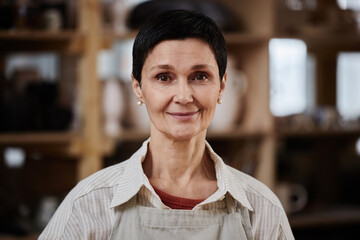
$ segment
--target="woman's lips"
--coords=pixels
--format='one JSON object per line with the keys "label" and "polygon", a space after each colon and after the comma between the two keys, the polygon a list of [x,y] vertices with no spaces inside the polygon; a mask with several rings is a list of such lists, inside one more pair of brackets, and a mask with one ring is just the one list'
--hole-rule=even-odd
{"label": "woman's lips", "polygon": [[193,118],[199,111],[195,111],[193,112],[169,112],[168,114],[175,118],[175,119],[183,121],[189,120]]}

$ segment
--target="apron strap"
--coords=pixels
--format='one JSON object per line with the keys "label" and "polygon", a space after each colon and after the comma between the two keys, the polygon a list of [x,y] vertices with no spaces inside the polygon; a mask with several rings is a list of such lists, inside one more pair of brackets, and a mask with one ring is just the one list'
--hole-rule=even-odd
{"label": "apron strap", "polygon": [[110,236],[110,240],[118,240],[116,236],[117,234],[113,231],[116,229],[117,229],[120,224],[122,214],[125,209],[130,207],[136,205],[137,198],[136,194],[134,197],[127,202],[122,205],[118,206],[114,208],[115,214],[115,219],[112,230]]}
{"label": "apron strap", "polygon": [[250,220],[249,211],[248,209],[244,207],[240,207],[240,209],[242,220],[242,224],[246,234],[248,240],[253,239],[254,239],[252,231],[251,224]]}
{"label": "apron strap", "polygon": [[226,193],[225,198],[226,206],[229,214],[235,213],[236,212],[236,208],[235,203],[232,196],[228,193]]}
{"label": "apron strap", "polygon": [[250,220],[249,211],[248,209],[244,207],[239,205],[237,201],[234,201],[233,197],[228,193],[227,193],[225,197],[226,204],[228,211],[229,214],[237,212],[239,212],[239,214],[241,214],[243,228],[244,228],[246,235],[248,240],[252,240],[254,239]]}

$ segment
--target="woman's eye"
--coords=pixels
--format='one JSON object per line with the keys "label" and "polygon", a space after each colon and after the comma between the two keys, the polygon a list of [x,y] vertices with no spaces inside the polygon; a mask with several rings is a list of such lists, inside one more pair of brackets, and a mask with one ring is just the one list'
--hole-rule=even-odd
{"label": "woman's eye", "polygon": [[208,79],[208,78],[207,74],[203,73],[197,73],[194,77],[193,79],[196,80],[204,80]]}
{"label": "woman's eye", "polygon": [[171,80],[169,76],[167,75],[160,75],[156,76],[156,79],[163,82],[167,82]]}

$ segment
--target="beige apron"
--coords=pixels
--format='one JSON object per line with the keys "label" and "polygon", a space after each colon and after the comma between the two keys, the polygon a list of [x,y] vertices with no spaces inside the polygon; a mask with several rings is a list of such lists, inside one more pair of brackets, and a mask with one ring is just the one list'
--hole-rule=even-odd
{"label": "beige apron", "polygon": [[136,196],[126,203],[120,206],[116,211],[115,221],[110,240],[138,240],[142,239],[167,240],[176,240],[180,239],[191,240],[199,240],[204,239],[208,240],[215,239],[213,240],[253,239],[250,222],[249,214],[247,209],[243,207],[236,207],[231,196],[227,194],[225,198],[227,207],[227,211],[221,210],[179,210],[159,209],[148,207],[136,206]]}

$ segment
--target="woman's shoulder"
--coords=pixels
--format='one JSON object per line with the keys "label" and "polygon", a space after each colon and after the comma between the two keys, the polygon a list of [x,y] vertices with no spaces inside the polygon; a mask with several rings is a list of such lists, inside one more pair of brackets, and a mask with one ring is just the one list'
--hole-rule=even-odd
{"label": "woman's shoulder", "polygon": [[145,141],[142,147],[137,151],[128,159],[117,164],[108,167],[98,171],[82,180],[74,187],[67,197],[73,202],[77,201],[79,199],[92,193],[98,197],[101,197],[102,193],[107,192],[109,196],[113,194],[113,190],[118,186],[124,183],[123,179],[128,179],[135,171],[136,173],[142,158],[146,155],[146,147],[147,141]]}
{"label": "woman's shoulder", "polygon": [[85,178],[78,183],[72,190],[69,195],[73,195],[72,196],[74,200],[82,197],[94,191],[95,191],[107,188],[113,188],[119,184],[119,180],[124,173],[124,171],[130,160],[130,159],[122,162],[105,168],[98,171]]}
{"label": "woman's shoulder", "polygon": [[281,209],[283,208],[278,198],[272,190],[266,185],[254,177],[241,171],[230,166],[226,166],[230,173],[230,177],[232,182],[237,183],[237,187],[241,187],[244,191],[251,205],[255,202],[261,201],[265,203],[268,203]]}

